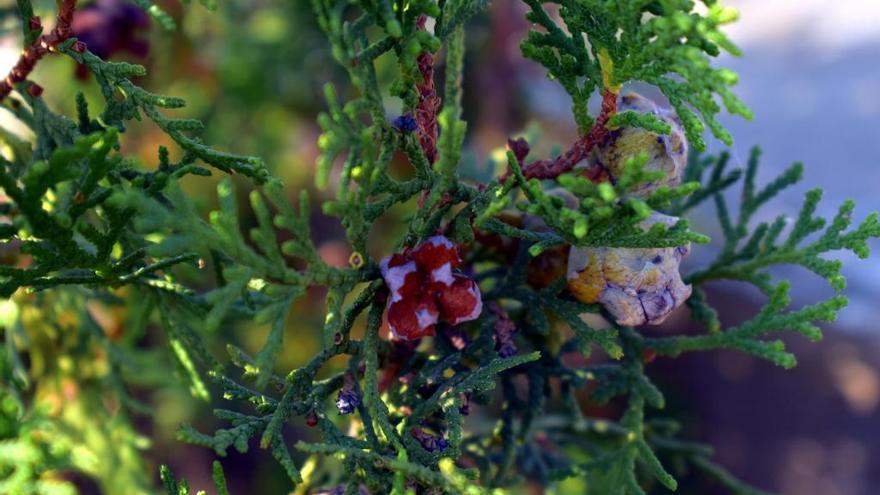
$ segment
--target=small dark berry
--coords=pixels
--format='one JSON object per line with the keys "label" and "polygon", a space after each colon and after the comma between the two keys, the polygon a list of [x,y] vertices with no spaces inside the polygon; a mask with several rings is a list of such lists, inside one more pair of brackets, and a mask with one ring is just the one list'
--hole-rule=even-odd
{"label": "small dark berry", "polygon": [[460,395],[461,405],[459,408],[459,413],[464,416],[469,415],[470,411],[470,394],[464,393]]}
{"label": "small dark berry", "polygon": [[309,427],[315,427],[318,423],[318,418],[317,413],[313,410],[312,410],[307,413],[305,420],[306,418],[306,425]]}
{"label": "small dark berry", "polygon": [[418,129],[418,125],[414,117],[410,114],[404,114],[392,120],[392,126],[398,131],[403,133],[407,133],[415,131]]}
{"label": "small dark berry", "polygon": [[73,44],[72,48],[75,52],[80,53],[84,53],[87,49],[87,44],[81,41],[78,41]]}
{"label": "small dark berry", "polygon": [[350,414],[355,411],[360,404],[360,396],[355,392],[340,391],[337,397],[336,406],[339,413],[343,415]]}
{"label": "small dark berry", "polygon": [[524,138],[519,138],[515,140],[511,139],[508,140],[508,145],[509,149],[513,152],[518,161],[522,162],[530,152],[530,146]]}
{"label": "small dark berry", "polygon": [[27,91],[30,95],[34,97],[38,97],[41,96],[44,90],[40,85],[33,83],[28,87]]}
{"label": "small dark berry", "polygon": [[361,405],[361,399],[355,388],[355,381],[353,376],[347,373],[344,377],[344,381],[343,386],[337,397],[336,406],[339,413],[343,415],[350,414],[356,410]]}
{"label": "small dark berry", "polygon": [[493,326],[493,337],[496,351],[500,357],[506,358],[515,355],[518,351],[513,335],[516,330],[516,326],[502,307],[496,303],[490,304],[490,311],[496,315],[498,319]]}
{"label": "small dark berry", "polygon": [[411,431],[411,436],[419,442],[424,449],[430,452],[439,452],[445,450],[449,445],[447,440],[441,436],[435,436],[428,433],[419,428],[413,428]]}
{"label": "small dark berry", "polygon": [[29,20],[29,29],[32,31],[42,30],[42,25],[41,20],[39,16],[32,16]]}

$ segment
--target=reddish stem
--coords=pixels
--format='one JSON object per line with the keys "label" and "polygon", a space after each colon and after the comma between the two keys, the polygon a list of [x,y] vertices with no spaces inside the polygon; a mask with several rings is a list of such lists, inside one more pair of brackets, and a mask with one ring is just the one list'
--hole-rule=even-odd
{"label": "reddish stem", "polygon": [[76,0],[61,0],[59,7],[56,25],[52,31],[37,38],[32,45],[25,49],[12,69],[4,80],[0,82],[0,101],[10,94],[15,84],[24,81],[33,70],[37,62],[47,53],[70,37],[71,31],[71,25],[76,5]]}
{"label": "reddish stem", "polygon": [[[418,125],[418,133],[420,144],[428,160],[432,165],[437,159],[437,145],[438,129],[437,116],[441,106],[441,99],[437,96],[434,83],[434,58],[430,52],[424,51],[417,58],[419,72],[422,76],[422,81],[416,85],[419,99],[415,112],[415,119]],[[418,18],[417,25],[418,29],[424,29],[427,18],[423,15]]]}
{"label": "reddish stem", "polygon": [[[527,165],[523,168],[523,175],[527,180],[532,178],[543,179],[554,178],[572,170],[576,164],[585,159],[594,146],[602,142],[608,134],[607,122],[617,111],[617,93],[604,89],[601,110],[588,133],[579,139],[563,154],[553,159],[538,160]],[[501,178],[504,182],[511,174],[510,170]]]}

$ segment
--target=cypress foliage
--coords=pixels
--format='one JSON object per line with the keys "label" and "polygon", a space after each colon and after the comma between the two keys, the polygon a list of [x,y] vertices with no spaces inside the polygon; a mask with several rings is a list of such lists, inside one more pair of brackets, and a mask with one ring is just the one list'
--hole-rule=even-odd
{"label": "cypress foliage", "polygon": [[[42,38],[29,0],[17,1],[26,49],[1,105],[34,133],[32,143],[1,130],[2,243],[30,262],[0,265],[3,388],[0,411],[0,493],[72,493],[72,487],[43,475],[62,466],[98,477],[108,493],[149,493],[149,479],[136,452],[144,443],[129,426],[129,416],[148,412],[127,391],[138,381],[128,372],[144,351],[107,338],[85,307],[91,300],[125,307],[131,340],[155,324],[165,333],[158,351],[190,389],[193,400],[223,404],[213,412],[223,427],[209,433],[183,424],[180,440],[210,448],[219,456],[256,447],[269,451],[299,494],[330,488],[335,493],[512,493],[526,480],[548,485],[571,478],[581,479],[589,494],[643,494],[656,483],[674,491],[678,484],[668,466],[683,464],[703,471],[737,494],[760,494],[711,461],[711,448],[681,439],[674,419],[663,416],[664,396],[645,373],[649,357],[731,347],[789,368],[796,360],[773,335],[785,331],[820,340],[818,322],[831,321],[847,301],[842,294],[792,310],[786,282],[774,280],[767,270],[779,264],[797,264],[823,277],[838,294],[845,288],[840,262],[827,255],[844,249],[866,259],[869,239],[880,236],[876,213],[852,227],[853,202],[845,202],[830,221],[815,216],[822,191],[810,190],[795,221],[753,222],[756,211],[803,175],[798,164],[764,187],[755,183],[760,152],[754,150],[744,171],[728,169],[728,155],[702,156],[705,128],[728,145],[732,138],[715,118],[722,109],[747,118],[751,112],[730,92],[737,75],[710,62],[720,52],[739,53],[719,28],[737,19],[734,11],[710,0],[699,10],[692,0],[526,1],[533,28],[521,45],[523,56],[539,62],[572,98],[572,117],[581,137],[559,156],[530,159],[526,140],[510,140],[503,171],[482,184],[459,173],[467,126],[461,115],[466,21],[487,7],[481,0],[312,0],[312,8],[336,61],[348,75],[347,101],[328,83],[316,175],[318,188],[337,187],[322,213],[339,218],[353,253],[348,267],[329,266],[319,255],[310,230],[309,196],[303,191],[294,204],[261,159],[220,150],[199,138],[203,123],[186,117],[183,99],[150,93],[132,81],[145,67],[102,60],[64,29],[76,1],[61,0],[56,29]],[[565,268],[544,284],[534,281],[535,264],[542,258],[563,265],[569,249],[649,250],[709,242],[684,220],[643,226],[654,210],[680,217],[713,201],[725,239],[716,260],[683,276],[694,292],[686,304],[705,332],[645,337],[637,328],[619,325],[603,305],[579,301],[567,289]],[[368,239],[389,209],[418,201],[392,251],[410,256],[438,234],[452,241],[461,257],[462,279],[477,281],[480,306],[466,318],[450,309],[461,297],[440,288],[426,307],[440,312],[418,342],[385,338],[383,324],[407,287],[393,288],[385,253],[369,253]],[[673,129],[653,112],[617,111],[622,86],[635,80],[652,84],[667,97],[694,149],[679,185],[653,187],[638,196],[631,191],[660,178],[647,152],[633,155],[613,181],[589,175],[580,165],[621,129],[642,129],[661,138]],[[33,391],[57,376],[73,376],[94,398],[107,393],[119,402],[113,442],[90,446],[93,456],[119,456],[122,468],[112,473],[69,453],[75,441],[54,416],[31,406]],[[88,68],[105,99],[97,115],[79,95],[75,117],[49,109],[27,74],[43,55],[67,57]],[[321,351],[293,370],[277,370],[276,356],[296,339],[284,322],[292,303],[316,286],[326,288]],[[748,281],[767,297],[763,307],[742,324],[724,329],[703,285],[716,280]],[[181,150],[175,163],[161,147],[149,172],[119,151],[129,121],[149,120]],[[226,356],[211,352],[219,328],[250,321],[271,327],[264,345],[253,357],[229,342]],[[183,176],[223,175],[217,187],[218,209],[204,219],[178,182]],[[623,397],[626,411],[614,421],[584,415],[576,394],[587,387],[593,405]],[[391,58],[399,70],[391,86],[380,85],[375,66],[379,56]],[[321,436],[318,442],[296,441],[284,428],[291,424],[312,425]],[[160,477],[167,494],[189,494],[189,487],[163,466]],[[35,307],[75,316],[55,319],[48,334],[33,320]],[[164,29],[174,29],[174,20],[149,0],[136,0]],[[395,154],[405,155],[413,173],[398,179],[388,171]],[[109,355],[110,369],[76,368],[97,353]],[[232,173],[250,188],[248,205],[237,204]],[[475,407],[496,420],[492,428],[468,421]],[[383,102],[391,95],[403,101],[402,115],[388,115]],[[742,187],[740,210],[731,212],[724,193]],[[257,224],[246,232],[240,223],[240,208],[249,208]],[[213,463],[216,492],[227,493],[222,467]],[[104,426],[86,423],[79,427],[105,437]],[[591,115],[587,102],[600,97],[602,110]],[[586,364],[567,356],[600,354]],[[324,372],[342,357],[344,369]],[[145,381],[160,388],[167,376]],[[499,253],[495,240],[513,248]],[[82,408],[97,408],[83,395]]]}

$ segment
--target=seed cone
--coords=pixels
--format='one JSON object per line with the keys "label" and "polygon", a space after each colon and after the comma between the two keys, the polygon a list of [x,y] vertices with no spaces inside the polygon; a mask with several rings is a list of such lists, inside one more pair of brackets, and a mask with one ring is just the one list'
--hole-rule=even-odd
{"label": "seed cone", "polygon": [[669,125],[672,131],[666,136],[640,128],[628,127],[612,130],[604,141],[597,146],[589,156],[590,169],[599,171],[599,176],[607,175],[608,180],[614,182],[623,172],[628,160],[637,156],[641,153],[648,153],[649,159],[645,170],[663,172],[663,177],[657,180],[637,185],[629,192],[634,195],[643,196],[664,185],[669,186],[678,185],[687,162],[688,144],[679,118],[672,109],[661,107],[651,100],[636,93],[631,93],[622,97],[618,107],[622,111],[628,110],[652,114]]}
{"label": "seed cone", "polygon": [[[683,283],[679,270],[680,261],[691,250],[689,245],[665,248],[614,248],[600,247],[583,248],[571,247],[568,264],[568,289],[575,298],[583,302],[602,304],[615,318],[619,325],[634,326],[644,324],[660,324],[691,295],[691,286]],[[656,213],[642,222],[640,226],[645,229],[658,222],[673,226],[678,218]]]}

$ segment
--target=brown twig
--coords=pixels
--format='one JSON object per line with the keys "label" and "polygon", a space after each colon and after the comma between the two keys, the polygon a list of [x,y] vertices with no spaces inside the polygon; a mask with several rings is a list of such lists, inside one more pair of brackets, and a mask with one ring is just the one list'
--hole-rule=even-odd
{"label": "brown twig", "polygon": [[[432,165],[437,159],[437,146],[438,128],[437,117],[441,104],[441,99],[437,96],[434,84],[434,58],[430,52],[424,51],[417,57],[418,69],[422,76],[422,82],[416,85],[419,99],[415,112],[415,119],[418,125],[418,133],[420,144],[428,160]],[[418,29],[424,29],[427,17],[422,14],[417,21]]]}
{"label": "brown twig", "polygon": [[[527,165],[523,168],[523,174],[526,179],[545,179],[554,178],[573,169],[575,165],[587,157],[592,148],[603,141],[608,134],[607,122],[617,111],[617,92],[607,90],[603,92],[603,97],[601,110],[588,133],[573,144],[570,149],[563,154],[553,159],[538,160]],[[502,178],[502,182],[511,175],[510,169]],[[521,164],[524,157],[517,156]]]}
{"label": "brown twig", "polygon": [[[71,25],[76,5],[76,0],[61,0],[59,7],[56,24],[52,31],[37,38],[32,45],[25,49],[14,66],[4,80],[0,82],[0,101],[10,94],[15,84],[23,82],[33,70],[36,64],[44,55],[69,38],[71,33]],[[31,24],[37,24],[37,20]]]}

